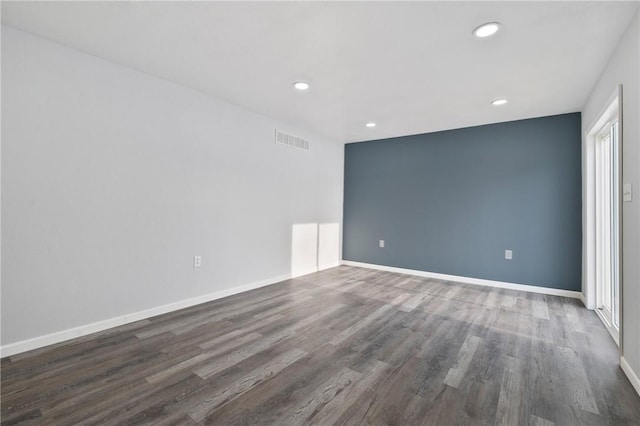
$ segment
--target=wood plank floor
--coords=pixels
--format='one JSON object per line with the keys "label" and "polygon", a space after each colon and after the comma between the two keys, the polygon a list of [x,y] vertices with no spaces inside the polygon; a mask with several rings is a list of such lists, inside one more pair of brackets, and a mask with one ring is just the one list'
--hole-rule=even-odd
{"label": "wood plank floor", "polygon": [[617,348],[595,315],[572,299],[454,283],[343,266],[22,354],[2,359],[2,424],[44,424],[67,425],[92,424],[266,424],[289,425],[318,424],[429,425],[640,425],[640,399],[618,366]]}

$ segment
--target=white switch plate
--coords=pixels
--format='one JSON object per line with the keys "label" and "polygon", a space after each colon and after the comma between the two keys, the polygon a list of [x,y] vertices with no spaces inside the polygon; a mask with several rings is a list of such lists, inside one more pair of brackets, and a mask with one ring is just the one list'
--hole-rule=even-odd
{"label": "white switch plate", "polygon": [[512,260],[512,256],[513,256],[512,250],[505,250],[505,259],[510,260]]}
{"label": "white switch plate", "polygon": [[385,241],[383,240],[379,240],[379,246],[380,248],[384,248],[385,246]]}
{"label": "white switch plate", "polygon": [[202,257],[200,256],[194,256],[193,261],[193,267],[196,268],[201,267],[202,263]]}
{"label": "white switch plate", "polygon": [[632,200],[632,187],[631,183],[627,183],[623,184],[623,201],[626,202],[631,202]]}

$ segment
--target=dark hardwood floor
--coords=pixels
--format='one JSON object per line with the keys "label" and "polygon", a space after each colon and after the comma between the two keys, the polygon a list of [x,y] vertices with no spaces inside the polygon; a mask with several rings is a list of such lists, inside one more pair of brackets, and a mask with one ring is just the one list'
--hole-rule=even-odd
{"label": "dark hardwood floor", "polygon": [[344,266],[328,270],[48,347],[2,359],[2,424],[43,424],[66,425],[91,424],[265,424],[288,425],[319,424],[430,425],[640,425],[640,399],[618,366],[617,348],[594,313],[572,299],[454,283]]}

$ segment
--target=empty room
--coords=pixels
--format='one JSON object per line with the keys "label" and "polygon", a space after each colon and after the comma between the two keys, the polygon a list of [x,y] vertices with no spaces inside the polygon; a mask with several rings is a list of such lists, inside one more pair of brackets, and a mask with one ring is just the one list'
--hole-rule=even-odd
{"label": "empty room", "polygon": [[0,424],[5,425],[359,425],[640,425],[640,1],[496,2],[413,2],[1,1],[1,141]]}

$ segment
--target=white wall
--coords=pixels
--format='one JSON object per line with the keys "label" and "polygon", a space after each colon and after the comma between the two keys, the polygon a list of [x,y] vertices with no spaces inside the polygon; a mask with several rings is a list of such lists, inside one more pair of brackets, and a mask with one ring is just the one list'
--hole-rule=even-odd
{"label": "white wall", "polygon": [[623,236],[622,240],[623,252],[622,284],[623,298],[622,314],[623,318],[622,355],[634,371],[636,376],[640,375],[640,194],[640,38],[639,11],[635,16],[619,43],[609,62],[587,100],[582,113],[583,135],[606,106],[608,99],[619,84],[623,84],[623,154],[622,162],[624,183],[632,182],[635,197],[631,203],[623,203],[622,213],[623,219]]}
{"label": "white wall", "polygon": [[[343,144],[251,112],[175,84],[100,59],[12,28],[2,27],[2,346],[186,299],[291,275],[292,267],[292,230],[295,224],[341,224]],[[273,143],[275,127],[311,140],[310,153]],[[325,263],[337,264],[340,258],[339,237],[332,248],[323,247]],[[203,267],[192,268],[192,255],[203,257]]]}

